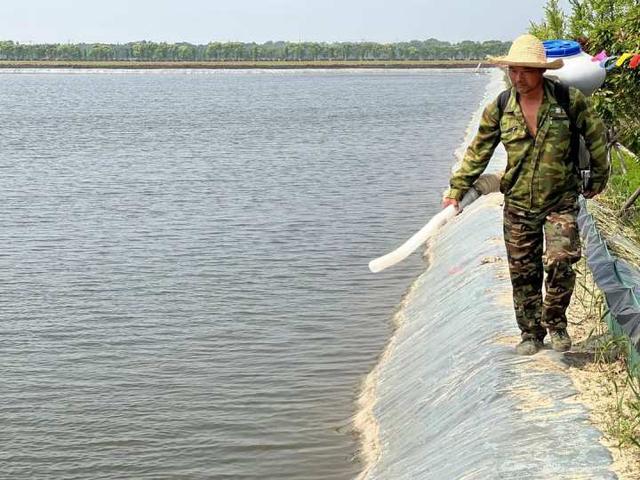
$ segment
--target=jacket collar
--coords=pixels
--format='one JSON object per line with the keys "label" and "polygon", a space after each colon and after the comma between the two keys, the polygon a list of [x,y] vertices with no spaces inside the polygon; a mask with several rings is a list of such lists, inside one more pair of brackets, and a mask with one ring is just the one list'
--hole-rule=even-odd
{"label": "jacket collar", "polygon": [[[544,77],[543,84],[544,92],[542,101],[541,108],[546,104],[555,105],[559,105],[553,94],[554,90],[554,85],[552,81]],[[520,108],[517,99],[517,93],[515,87],[512,86],[510,96],[505,107],[504,112],[513,112]]]}

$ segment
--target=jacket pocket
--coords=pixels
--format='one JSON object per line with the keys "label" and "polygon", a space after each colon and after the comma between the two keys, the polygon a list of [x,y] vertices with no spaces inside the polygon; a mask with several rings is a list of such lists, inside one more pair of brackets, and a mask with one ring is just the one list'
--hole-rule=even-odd
{"label": "jacket pocket", "polygon": [[505,145],[505,149],[506,148],[513,144],[523,140],[527,138],[527,133],[521,126],[517,125],[513,125],[501,131],[501,142]]}

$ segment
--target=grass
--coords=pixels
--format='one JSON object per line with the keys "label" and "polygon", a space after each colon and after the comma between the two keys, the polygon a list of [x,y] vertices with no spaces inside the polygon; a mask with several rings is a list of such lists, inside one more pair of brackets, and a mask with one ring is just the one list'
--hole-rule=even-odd
{"label": "grass", "polygon": [[611,320],[602,292],[598,289],[583,258],[576,266],[577,280],[570,310],[569,330],[574,340],[574,347],[571,353],[586,359],[583,363],[574,365],[579,371],[578,380],[582,390],[591,399],[587,401],[593,406],[592,417],[603,432],[609,445],[619,450],[618,454],[624,458],[624,463],[635,467],[630,477],[621,474],[621,478],[636,478],[640,461],[640,378],[632,369],[629,359],[630,346],[627,338],[618,330],[610,328]]}
{"label": "grass", "polygon": [[606,382],[604,386],[604,393],[612,397],[613,401],[606,413],[607,420],[605,432],[618,448],[630,447],[635,450],[636,455],[640,455],[640,380],[636,372],[632,371],[626,353],[629,347],[627,336],[613,335],[596,350],[596,356],[595,360]]}
{"label": "grass", "polygon": [[[612,148],[611,152],[612,174],[606,190],[599,200],[614,211],[619,212],[624,203],[636,190],[640,185],[640,159],[636,157],[630,152],[620,148]],[[640,198],[636,204],[630,207],[627,211],[622,213],[619,218],[622,224],[630,228],[634,237],[635,242],[640,244]]]}
{"label": "grass", "polygon": [[[595,284],[584,259],[576,265],[577,279],[572,303],[569,328],[576,341],[574,351],[591,359],[578,367],[579,371],[576,375],[594,406],[592,416],[603,432],[609,445],[617,448],[617,459],[623,464],[621,478],[638,478],[640,470],[640,378],[637,359],[634,348],[610,314],[602,293]],[[640,185],[640,160],[625,149],[615,148],[611,151],[612,172],[606,191],[590,202],[589,209],[595,219],[599,230],[605,238],[612,253],[632,264],[640,265],[640,200],[625,212],[621,212],[621,207]]]}

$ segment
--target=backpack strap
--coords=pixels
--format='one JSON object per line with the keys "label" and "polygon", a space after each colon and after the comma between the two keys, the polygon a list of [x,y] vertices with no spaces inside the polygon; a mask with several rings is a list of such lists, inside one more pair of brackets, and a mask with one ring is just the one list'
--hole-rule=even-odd
{"label": "backpack strap", "polygon": [[575,118],[574,118],[570,108],[570,96],[569,87],[562,84],[558,82],[554,82],[554,96],[556,100],[563,109],[569,118],[572,126],[575,126]]}
{"label": "backpack strap", "polygon": [[559,105],[560,105],[567,115],[569,119],[569,125],[571,134],[570,145],[569,160],[573,162],[577,168],[584,168],[589,166],[580,165],[581,161],[580,156],[580,133],[577,125],[576,120],[570,107],[570,94],[569,87],[559,82],[554,82],[554,96]]}
{"label": "backpack strap", "polygon": [[498,97],[497,104],[498,109],[499,113],[499,118],[501,118],[505,109],[507,104],[510,97],[511,90],[509,89],[508,89],[501,92]]}

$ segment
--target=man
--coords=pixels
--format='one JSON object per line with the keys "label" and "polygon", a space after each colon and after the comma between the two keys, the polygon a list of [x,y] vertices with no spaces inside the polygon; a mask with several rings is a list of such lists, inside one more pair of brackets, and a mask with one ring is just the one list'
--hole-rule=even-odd
{"label": "man", "polygon": [[[570,114],[582,134],[591,156],[592,183],[582,194],[588,199],[602,191],[606,184],[609,170],[607,162],[605,128],[580,91],[569,88],[569,113],[565,111],[554,96],[554,84],[543,77],[544,70],[562,68],[563,60],[548,61],[542,43],[532,35],[523,35],[514,41],[506,57],[489,58],[492,63],[507,66],[512,86],[509,98],[501,113],[497,98],[483,112],[477,135],[469,146],[460,167],[452,176],[443,204],[458,207],[458,202],[486,167],[497,144],[502,140],[507,154],[507,165],[501,183],[501,190],[504,195],[504,236],[513,290],[513,303],[522,341],[516,346],[516,352],[523,355],[533,355],[539,350],[548,331],[553,350],[564,351],[571,349],[571,340],[567,332],[566,311],[575,285],[575,275],[572,266],[581,256],[579,236],[576,221],[578,208],[577,199],[580,184],[570,149]],[[546,274],[544,301],[542,297],[543,269]],[[543,237],[546,249],[543,253]]]}

